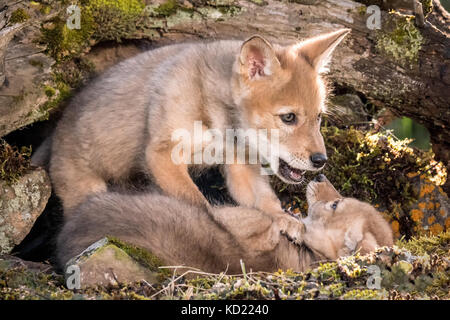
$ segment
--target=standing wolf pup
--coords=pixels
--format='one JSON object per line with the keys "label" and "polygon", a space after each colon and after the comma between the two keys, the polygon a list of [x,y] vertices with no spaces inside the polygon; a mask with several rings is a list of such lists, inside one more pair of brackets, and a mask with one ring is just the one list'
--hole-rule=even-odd
{"label": "standing wolf pup", "polygon": [[[67,108],[53,135],[50,172],[55,192],[62,200],[65,211],[80,203],[90,194],[106,191],[108,182],[119,182],[125,179],[135,170],[147,171],[159,187],[167,194],[198,206],[209,207],[208,203],[189,176],[189,164],[175,164],[171,157],[175,144],[170,137],[175,129],[184,129],[192,133],[195,121],[202,121],[204,131],[212,128],[223,132],[228,128],[279,130],[279,168],[273,168],[280,178],[289,183],[299,183],[302,179],[302,171],[321,169],[327,160],[323,139],[320,132],[320,117],[326,97],[326,87],[320,76],[320,72],[330,59],[332,52],[350,30],[343,29],[285,47],[272,45],[259,35],[244,41],[220,41],[205,43],[171,45],[144,53],[117,65],[80,92]],[[281,223],[288,229],[292,218],[283,213],[279,200],[271,188],[267,176],[260,175],[260,165],[238,164],[225,164],[226,183],[231,195],[239,205],[256,208],[278,216]],[[192,150],[201,149],[205,142],[192,140]],[[292,229],[299,229],[297,221]]]}

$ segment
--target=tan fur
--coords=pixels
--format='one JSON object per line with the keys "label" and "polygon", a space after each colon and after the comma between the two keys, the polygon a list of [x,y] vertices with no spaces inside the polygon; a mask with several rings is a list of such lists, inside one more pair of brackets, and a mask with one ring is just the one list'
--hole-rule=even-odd
{"label": "tan fur", "polygon": [[239,260],[243,259],[246,265],[254,270],[272,271],[289,266],[301,269],[296,246],[280,235],[280,229],[276,225],[272,216],[265,214],[258,210],[241,207],[232,207],[216,208],[210,213],[182,201],[156,194],[136,195],[132,196],[114,193],[100,193],[89,198],[71,214],[65,216],[66,221],[57,241],[57,256],[61,268],[71,258],[80,253],[91,244],[106,236],[113,236],[148,250],[163,260],[165,264],[198,268],[210,272],[219,272],[227,270],[231,273],[241,272]]}
{"label": "tan fur", "polygon": [[[304,219],[306,227],[306,233],[303,237],[309,246],[316,248],[325,255],[333,259],[350,254],[358,250],[363,254],[373,251],[376,248],[382,246],[391,246],[393,243],[393,235],[392,230],[389,225],[375,208],[368,204],[353,198],[343,198],[323,175],[323,181],[319,182],[313,181],[308,185],[307,192],[307,198],[309,207],[308,214],[308,218]],[[331,206],[336,202],[337,206],[335,210]]]}
{"label": "tan fur", "polygon": [[[119,182],[128,177],[133,170],[148,171],[166,194],[187,200],[192,204],[208,206],[206,200],[192,182],[187,172],[188,165],[175,165],[169,157],[175,143],[170,140],[173,130],[183,128],[192,131],[194,121],[201,120],[205,129],[214,128],[223,131],[227,128],[277,128],[282,131],[281,138],[285,161],[302,170],[316,170],[310,163],[309,156],[315,152],[325,152],[317,118],[323,108],[326,91],[317,68],[326,62],[335,46],[350,30],[344,29],[309,41],[307,47],[300,44],[286,47],[273,46],[261,37],[256,36],[245,42],[229,41],[172,45],[141,54],[114,67],[79,93],[69,105],[54,134],[50,167],[51,176],[57,195],[62,199],[65,209],[73,208],[90,194],[105,191],[107,182]],[[240,171],[252,187],[240,187],[242,181],[233,173],[228,182],[232,196],[240,203],[268,211],[281,211],[280,207],[268,185],[267,179],[257,179],[251,168],[241,167]],[[296,126],[287,128],[279,119],[279,110],[286,106],[299,115],[300,123]],[[257,205],[266,203],[260,199],[267,197],[273,200],[266,208]],[[251,72],[257,65],[258,75],[252,77]],[[262,188],[264,193],[254,192]]]}
{"label": "tan fur", "polygon": [[[273,46],[257,35],[244,42],[232,41],[172,45],[141,54],[114,67],[78,94],[67,108],[54,133],[50,166],[50,173],[55,192],[62,200],[66,215],[91,194],[105,192],[109,182],[120,183],[128,178],[133,171],[148,172],[165,194],[209,210],[209,204],[188,175],[189,164],[175,164],[170,157],[177,142],[171,140],[173,131],[180,128],[193,132],[194,121],[202,121],[203,130],[214,128],[225,134],[226,128],[280,129],[281,157],[292,169],[317,170],[312,164],[311,155],[315,153],[326,154],[318,118],[323,109],[326,96],[325,86],[319,74],[335,47],[350,30],[344,29],[291,46],[285,47]],[[267,176],[260,176],[259,165],[228,164],[225,173],[230,195],[241,205],[260,209],[275,216],[278,224],[295,239],[301,238],[302,226],[284,214],[279,201],[270,187]],[[287,125],[281,121],[280,114],[294,112],[299,120],[296,125]],[[204,141],[194,141],[191,150],[197,145],[204,148]]]}
{"label": "tan fur", "polygon": [[[374,208],[367,204],[350,198],[342,200],[342,207],[332,214],[320,204],[329,202],[310,194],[308,198],[311,209],[308,218],[304,220],[306,227],[301,239],[296,245],[282,234],[283,230],[273,215],[264,213],[258,210],[242,207],[220,207],[207,211],[178,200],[166,196],[153,193],[142,195],[125,195],[114,193],[105,193],[92,196],[75,209],[73,213],[65,216],[65,224],[58,238],[57,245],[58,260],[62,268],[69,259],[78,254],[94,242],[106,236],[113,236],[146,249],[162,259],[165,264],[197,268],[210,272],[221,272],[227,269],[229,273],[241,273],[241,267],[239,261],[243,260],[248,270],[261,271],[273,271],[291,268],[297,271],[303,271],[320,261],[332,260],[360,249],[364,254],[379,246],[392,244],[392,234],[388,225]],[[332,184],[311,182],[308,190],[328,189]],[[315,195],[325,195],[319,192]]]}

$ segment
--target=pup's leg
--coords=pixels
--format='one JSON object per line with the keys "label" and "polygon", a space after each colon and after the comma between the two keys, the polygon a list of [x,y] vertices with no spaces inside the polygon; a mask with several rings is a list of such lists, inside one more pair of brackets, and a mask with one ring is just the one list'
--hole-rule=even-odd
{"label": "pup's leg", "polygon": [[161,150],[155,150],[150,146],[149,146],[146,153],[147,165],[158,186],[166,193],[177,198],[183,199],[194,205],[203,207],[207,209],[210,207],[208,202],[192,180],[188,172],[188,166],[185,164],[175,164],[171,157],[171,147]]}
{"label": "pup's leg", "polygon": [[50,172],[52,180],[52,184],[56,194],[63,201],[64,212],[71,212],[67,209],[73,208],[85,200],[88,195],[95,193],[104,192],[108,189],[105,181],[86,166],[77,166],[71,159],[63,159],[63,160],[58,158],[51,161]]}
{"label": "pup's leg", "polygon": [[251,253],[260,254],[274,250],[280,241],[280,231],[274,223],[274,219],[271,214],[267,214],[259,210],[245,207],[219,207],[212,210],[212,214],[215,220],[222,224],[230,234],[232,234],[240,245]]}
{"label": "pup's leg", "polygon": [[281,203],[272,189],[269,182],[268,176],[261,175],[259,165],[230,164],[225,167],[227,186],[232,197],[240,204],[244,206],[256,208],[273,216],[275,226],[293,240],[300,240],[304,229],[303,223],[287,214],[282,210]]}
{"label": "pup's leg", "polygon": [[225,165],[225,171],[227,187],[231,195],[240,205],[256,208],[269,213],[277,213],[282,212],[281,204],[271,187],[267,176],[261,175],[259,165],[236,164]]}

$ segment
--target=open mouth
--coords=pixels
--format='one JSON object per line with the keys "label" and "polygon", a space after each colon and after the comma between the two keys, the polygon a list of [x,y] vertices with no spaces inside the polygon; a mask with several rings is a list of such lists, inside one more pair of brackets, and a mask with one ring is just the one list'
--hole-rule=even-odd
{"label": "open mouth", "polygon": [[279,161],[279,167],[278,171],[279,175],[285,179],[289,182],[294,183],[299,183],[303,181],[303,176],[305,172],[305,171],[289,166],[285,161],[280,158]]}

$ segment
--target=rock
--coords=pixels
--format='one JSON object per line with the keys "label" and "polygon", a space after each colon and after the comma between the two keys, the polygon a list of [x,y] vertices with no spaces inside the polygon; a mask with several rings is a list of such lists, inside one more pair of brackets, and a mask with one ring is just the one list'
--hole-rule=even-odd
{"label": "rock", "polygon": [[43,169],[35,169],[25,174],[15,182],[9,184],[0,180],[0,254],[7,254],[25,238],[44,209],[51,193],[50,181],[48,176]]}
{"label": "rock", "polygon": [[413,202],[406,211],[410,219],[413,223],[413,228],[414,234],[426,234],[430,233],[436,235],[442,232],[450,229],[450,201],[447,195],[440,186],[434,184],[422,176],[417,175],[409,178],[411,178],[415,194],[417,194],[417,202]]}
{"label": "rock", "polygon": [[69,260],[65,267],[65,272],[66,282],[77,281],[73,276],[77,276],[74,272],[79,272],[79,282],[80,288],[85,288],[97,285],[107,286],[112,285],[114,286],[120,283],[129,283],[144,280],[150,283],[156,283],[160,278],[161,273],[145,265],[142,260],[126,251],[123,247],[122,249],[119,243],[108,238],[103,238],[90,246],[79,255]]}
{"label": "rock", "polygon": [[[44,54],[46,47],[38,43],[40,36],[40,26],[41,20],[45,20],[46,15],[42,14],[37,8],[33,8],[31,4],[26,5],[11,1],[6,1],[8,6],[4,14],[9,22],[0,32],[0,137],[19,128],[45,118],[47,114],[45,104],[59,94],[58,90],[51,98],[48,88],[53,87],[55,82],[51,67],[55,63],[54,59]],[[23,11],[26,16],[33,16],[22,22],[14,24],[11,18],[17,10]]]}
{"label": "rock", "polygon": [[43,273],[47,274],[53,272],[53,267],[47,263],[43,263],[28,261],[23,260],[15,256],[7,255],[0,255],[0,271],[10,270],[16,268],[21,268],[31,272],[39,273]]}
{"label": "rock", "polygon": [[0,87],[3,85],[6,79],[5,70],[5,62],[6,50],[8,46],[9,43],[13,37],[16,32],[23,26],[21,25],[16,25],[0,30]]}

